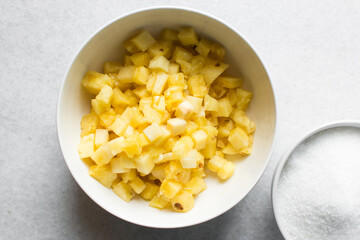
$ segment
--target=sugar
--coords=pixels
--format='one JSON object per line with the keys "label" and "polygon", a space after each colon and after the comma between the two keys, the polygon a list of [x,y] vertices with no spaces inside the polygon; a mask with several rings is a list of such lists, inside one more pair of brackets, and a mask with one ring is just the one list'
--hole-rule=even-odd
{"label": "sugar", "polygon": [[353,127],[338,127],[319,132],[298,146],[292,154],[283,169],[279,180],[276,198],[276,204],[278,211],[278,220],[283,230],[289,234],[290,239],[333,240],[345,239],[350,240],[360,240],[360,129]]}

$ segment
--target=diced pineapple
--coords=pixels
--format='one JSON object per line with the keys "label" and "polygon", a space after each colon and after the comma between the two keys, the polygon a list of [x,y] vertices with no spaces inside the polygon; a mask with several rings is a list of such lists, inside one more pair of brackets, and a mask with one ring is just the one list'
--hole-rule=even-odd
{"label": "diced pineapple", "polygon": [[222,138],[223,137],[228,137],[230,133],[230,132],[235,126],[234,122],[230,119],[226,118],[227,119],[221,119],[219,124],[218,133],[218,137]]}
{"label": "diced pineapple", "polygon": [[147,91],[152,92],[153,87],[156,79],[157,72],[152,72],[149,77],[147,82],[146,87]]}
{"label": "diced pineapple", "polygon": [[233,175],[235,168],[235,164],[230,161],[227,161],[226,163],[221,166],[218,170],[218,176],[223,180],[225,180],[229,178]]}
{"label": "diced pineapple", "polygon": [[136,69],[136,66],[124,66],[126,67],[121,67],[118,73],[117,78],[120,83],[130,83],[134,82],[134,81],[133,77]]}
{"label": "diced pineapple", "polygon": [[178,37],[182,45],[186,46],[190,45],[194,45],[198,43],[198,38],[196,33],[194,29],[190,27],[181,27],[179,32]]}
{"label": "diced pineapple", "polygon": [[95,139],[95,143],[96,147],[98,147],[103,144],[109,141],[109,135],[108,130],[104,129],[98,129],[96,130]]}
{"label": "diced pineapple", "polygon": [[185,156],[180,159],[181,164],[183,168],[195,168],[199,165],[196,163],[201,162],[202,162],[204,158],[203,157],[196,149],[191,149]]}
{"label": "diced pineapple", "polygon": [[205,65],[201,71],[201,72],[204,76],[206,83],[209,85],[226,70],[229,66],[228,64],[221,62],[214,62],[216,63],[212,64]]}
{"label": "diced pineapple", "polygon": [[177,59],[177,63],[179,63],[181,68],[181,70],[183,73],[187,75],[191,74],[192,68],[192,67],[191,63],[184,60],[179,59],[178,61]]}
{"label": "diced pineapple", "polygon": [[131,187],[128,184],[123,181],[122,181],[117,184],[114,185],[113,188],[114,193],[120,197],[122,199],[127,202],[128,202],[136,195],[131,191]]}
{"label": "diced pineapple", "polygon": [[165,179],[161,185],[160,188],[160,194],[164,196],[169,199],[171,199],[176,196],[176,195],[182,188],[182,187],[181,183],[175,182],[177,181]]}
{"label": "diced pineapple", "polygon": [[188,136],[182,136],[179,141],[175,143],[174,147],[173,147],[172,151],[174,155],[180,158],[184,157],[189,151],[193,148],[194,144],[193,140]]}
{"label": "diced pineapple", "polygon": [[192,56],[191,52],[179,46],[176,46],[173,51],[172,58],[172,60],[178,63],[179,60],[183,60],[189,62],[191,61]]}
{"label": "diced pineapple", "polygon": [[209,95],[210,95],[215,98],[219,99],[225,96],[229,91],[230,90],[224,87],[224,86],[220,84],[216,81],[211,85],[211,91],[209,91]]}
{"label": "diced pineapple", "polygon": [[156,110],[161,113],[165,113],[166,110],[165,109],[166,104],[165,101],[165,97],[163,96],[154,96],[153,99],[153,103],[152,107]]}
{"label": "diced pineapple", "polygon": [[78,150],[80,158],[86,158],[91,157],[94,151],[94,134],[90,134],[82,137],[81,138],[80,142],[78,146]]}
{"label": "diced pineapple", "polygon": [[179,73],[180,69],[180,68],[179,64],[171,62],[170,61],[168,73],[171,74]]}
{"label": "diced pineapple", "polygon": [[135,193],[139,194],[146,188],[146,184],[138,177],[135,178],[135,179],[129,182],[129,185]]}
{"label": "diced pineapple", "polygon": [[183,90],[181,87],[177,86],[171,86],[173,87],[169,87],[164,93],[164,94],[166,101],[166,107],[169,111],[173,111],[179,103],[183,101]]}
{"label": "diced pineapple", "polygon": [[114,155],[115,155],[123,151],[123,150],[125,139],[122,135],[121,137],[118,137],[108,142],[108,144],[111,150],[113,156]]}
{"label": "diced pineapple", "polygon": [[154,196],[151,200],[149,204],[149,206],[160,209],[162,209],[166,208],[169,203],[169,200],[164,197],[160,195],[155,195],[157,196]]}
{"label": "diced pineapple", "polygon": [[141,154],[140,156],[134,159],[135,161],[138,172],[148,175],[154,167],[154,161],[151,156],[150,154]]}
{"label": "diced pineapple", "polygon": [[114,88],[113,90],[113,94],[112,105],[114,106],[125,105],[129,105],[130,103],[130,101],[128,97],[118,88]]}
{"label": "diced pineapple", "polygon": [[141,85],[146,85],[148,78],[150,74],[149,70],[143,66],[139,66],[138,68],[137,66],[133,74],[133,79],[136,84]]}
{"label": "diced pineapple", "polygon": [[211,47],[210,54],[210,55],[216,59],[221,60],[223,59],[226,53],[226,52],[225,48],[218,43],[214,42]]}
{"label": "diced pineapple", "polygon": [[109,126],[108,129],[114,132],[119,136],[121,136],[124,132],[129,124],[129,122],[130,120],[125,117],[124,118],[122,114],[121,116],[117,116],[112,124],[112,125]]}
{"label": "diced pineapple", "polygon": [[208,92],[208,88],[205,83],[204,76],[202,75],[193,75],[189,78],[188,83],[189,91],[193,96],[202,98],[205,97]]}
{"label": "diced pineapple", "polygon": [[103,66],[104,72],[105,74],[112,73],[118,73],[121,67],[122,67],[121,63],[117,62],[107,61],[104,64],[104,68]]}
{"label": "diced pineapple", "polygon": [[238,126],[239,126],[248,134],[250,134],[255,131],[255,123],[248,118],[245,114],[245,112],[238,108],[233,110],[230,116]]}
{"label": "diced pineapple", "polygon": [[236,88],[236,94],[237,100],[236,104],[237,108],[239,108],[245,110],[250,102],[253,96],[251,92],[238,88],[237,90]]}
{"label": "diced pineapple", "polygon": [[214,156],[217,148],[217,141],[216,137],[210,137],[210,139],[208,135],[208,137],[205,148],[202,150],[202,154],[203,154],[205,158],[210,158]]}
{"label": "diced pineapple", "polygon": [[226,147],[227,139],[222,138],[218,138],[217,143],[217,147],[222,149]]}
{"label": "diced pineapple", "polygon": [[203,38],[202,38],[195,49],[201,56],[206,57],[209,53],[211,49],[212,44],[213,44],[210,40]]}
{"label": "diced pineapple", "polygon": [[133,135],[134,135],[135,131],[133,127],[131,125],[127,126],[127,127],[124,133],[125,138],[126,137],[129,137]]}
{"label": "diced pineapple", "polygon": [[182,190],[172,199],[171,203],[174,210],[178,212],[186,212],[190,210],[194,207],[194,198],[191,192],[190,192],[186,190]]}
{"label": "diced pineapple", "polygon": [[103,185],[108,188],[109,188],[112,186],[112,182],[117,178],[117,174],[111,172],[110,167],[107,165],[103,166],[93,165],[89,167],[89,175],[98,181]]}
{"label": "diced pineapple", "polygon": [[106,85],[112,87],[114,83],[113,79],[108,76],[109,75],[99,73],[94,71],[88,71],[85,75],[82,80],[82,84],[86,90],[90,93],[94,94],[98,94],[102,88]]}
{"label": "diced pineapple", "polygon": [[216,155],[214,156],[208,161],[207,168],[211,171],[217,173],[220,168],[227,162],[227,160],[223,158]]}
{"label": "diced pineapple", "polygon": [[172,160],[176,160],[178,158],[171,152],[166,152],[168,153],[160,154],[157,159],[154,160],[155,164],[160,164],[168,162]]}
{"label": "diced pineapple", "polygon": [[195,177],[194,177],[187,183],[185,188],[189,190],[193,194],[198,194],[204,190],[207,189],[207,186],[205,182],[202,177],[197,177],[199,176]]}
{"label": "diced pineapple", "polygon": [[132,65],[131,56],[127,55],[124,55],[123,61],[123,65],[124,67],[131,66]]}
{"label": "diced pineapple", "polygon": [[145,129],[144,128],[143,132],[150,141],[153,142],[164,134],[161,127],[157,123],[153,123]]}
{"label": "diced pineapple", "polygon": [[162,45],[158,42],[154,44],[150,47],[149,47],[148,51],[150,55],[150,57],[160,56],[164,56],[170,51],[169,47]]}
{"label": "diced pineapple", "polygon": [[154,84],[152,90],[153,95],[161,95],[164,90],[168,77],[167,73],[159,72],[156,76]]}
{"label": "diced pineapple", "polygon": [[170,64],[169,60],[167,59],[163,56],[155,56],[150,62],[149,64],[149,68],[154,71],[163,71],[167,73],[169,68],[169,64]]}
{"label": "diced pineapple", "polygon": [[134,37],[130,40],[137,48],[143,52],[147,50],[150,46],[154,44],[156,41],[153,37],[148,31],[144,30],[136,36]]}
{"label": "diced pineapple", "polygon": [[146,120],[146,121],[155,123],[160,124],[162,121],[162,117],[161,113],[160,113],[152,108],[151,106],[144,108],[142,111]]}
{"label": "diced pineapple", "polygon": [[109,107],[105,105],[97,99],[92,99],[91,102],[92,109],[94,110],[97,115],[99,115],[109,110]]}
{"label": "diced pineapple", "polygon": [[191,103],[193,106],[193,111],[196,115],[197,114],[201,111],[201,108],[203,100],[202,98],[194,97],[189,95],[185,97],[187,101]]}
{"label": "diced pineapple", "polygon": [[162,125],[160,126],[161,130],[161,136],[158,138],[153,142],[154,146],[162,146],[168,139],[171,135],[171,134],[167,129],[165,125]]}
{"label": "diced pineapple", "polygon": [[232,155],[239,154],[239,151],[234,148],[231,143],[227,143],[225,147],[222,150],[223,153],[228,155]]}
{"label": "diced pineapple", "polygon": [[121,173],[120,175],[123,181],[126,183],[133,180],[137,177],[137,174],[135,169],[130,169],[129,171],[125,173]]}
{"label": "diced pineapple", "polygon": [[217,117],[229,117],[230,113],[232,112],[233,108],[230,102],[229,98],[226,97],[218,100],[219,107],[218,111],[213,113],[214,116]]}
{"label": "diced pineapple", "polygon": [[122,150],[127,154],[127,156],[131,158],[137,155],[141,154],[142,150],[142,149],[139,143],[137,135],[127,136],[129,137],[125,138],[125,141],[124,141]]}
{"label": "diced pineapple", "polygon": [[190,118],[190,117],[194,111],[194,107],[193,106],[189,101],[186,100],[184,101],[178,105],[177,110],[176,108],[175,116],[179,118],[186,119]]}
{"label": "diced pineapple", "polygon": [[140,99],[149,97],[151,96],[150,92],[148,92],[145,86],[139,86],[133,90],[132,91],[136,96],[137,97]]}
{"label": "diced pineapple", "polygon": [[128,40],[124,42],[123,45],[128,52],[133,53],[138,52],[139,50],[131,40]]}
{"label": "diced pineapple", "polygon": [[151,173],[155,178],[160,180],[162,182],[166,178],[165,171],[165,167],[168,165],[166,164],[159,164],[161,165],[157,165],[152,169]]}
{"label": "diced pineapple", "polygon": [[110,162],[111,158],[114,156],[111,149],[109,144],[107,143],[106,143],[102,145],[91,155],[91,158],[95,161],[97,165],[102,166]]}
{"label": "diced pineapple", "polygon": [[106,85],[101,89],[101,90],[97,96],[96,97],[97,100],[101,103],[107,108],[109,108],[110,107],[113,96],[113,90],[110,86]]}
{"label": "diced pineapple", "polygon": [[110,162],[110,167],[112,172],[115,173],[124,173],[129,172],[130,169],[125,167],[124,166],[124,165],[121,158],[112,158]]}
{"label": "diced pineapple", "polygon": [[167,121],[167,127],[171,133],[172,136],[178,135],[183,134],[186,128],[186,121],[182,119],[178,118],[172,118]]}
{"label": "diced pineapple", "polygon": [[204,99],[204,107],[206,111],[210,111],[215,112],[219,110],[219,104],[217,100],[208,95],[206,95]]}
{"label": "diced pineapple", "polygon": [[242,87],[243,83],[243,80],[241,78],[229,77],[218,77],[217,79],[217,83],[226,88],[235,88]]}
{"label": "diced pineapple", "polygon": [[208,135],[207,134],[204,130],[199,130],[195,132],[191,134],[191,136],[195,143],[195,148],[198,150],[204,149],[206,145]]}
{"label": "diced pineapple", "polygon": [[198,124],[192,121],[187,121],[186,127],[184,135],[191,136],[192,133],[196,131],[199,127]]}
{"label": "diced pineapple", "polygon": [[[167,121],[171,116],[171,114],[166,110],[161,114],[163,114],[161,120],[161,124],[165,124]],[[166,109],[166,105],[165,103],[165,107]]]}
{"label": "diced pineapple", "polygon": [[202,178],[207,176],[206,175],[204,168],[194,168],[196,169],[192,169],[191,172],[191,178],[200,177]]}
{"label": "diced pineapple", "polygon": [[249,146],[249,138],[245,131],[238,127],[234,129],[230,132],[230,134],[228,140],[233,146],[236,149],[240,150],[245,148]]}
{"label": "diced pineapple", "polygon": [[92,112],[92,113],[87,114],[82,117],[80,125],[81,127],[81,136],[83,136],[87,135],[91,133],[95,133],[95,131],[99,124],[99,118],[96,113]]}
{"label": "diced pineapple", "polygon": [[192,169],[184,169],[181,164],[180,161],[176,160],[174,161],[170,161],[165,168],[165,173],[166,179],[172,179],[178,182],[185,184],[190,180],[191,170]]}
{"label": "diced pineapple", "polygon": [[127,96],[130,102],[130,104],[128,105],[133,106],[137,106],[139,101],[139,100],[133,92],[129,89],[127,90],[126,90],[124,94]]}
{"label": "diced pineapple", "polygon": [[150,200],[155,197],[158,194],[160,187],[152,183],[148,182],[145,182],[146,186],[146,187],[140,194],[142,198],[146,200]]}
{"label": "diced pineapple", "polygon": [[148,53],[146,52],[138,52],[140,53],[135,53],[130,57],[132,62],[135,66],[142,66],[146,67],[148,66],[150,61],[150,57]]}
{"label": "diced pineapple", "polygon": [[161,34],[162,38],[166,40],[177,41],[178,39],[178,31],[174,30],[175,29],[171,29],[165,28],[162,32]]}
{"label": "diced pineapple", "polygon": [[183,73],[173,73],[175,74],[170,74],[168,80],[169,87],[170,86],[178,86],[183,88],[184,90],[187,86],[185,82],[184,75]]}
{"label": "diced pineapple", "polygon": [[150,144],[151,143],[148,139],[144,133],[140,133],[139,136],[139,145],[142,147],[144,147]]}
{"label": "diced pineapple", "polygon": [[176,142],[177,142],[179,138],[178,136],[174,136],[172,137],[171,137],[164,143],[163,148],[164,148],[165,152],[171,152]]}

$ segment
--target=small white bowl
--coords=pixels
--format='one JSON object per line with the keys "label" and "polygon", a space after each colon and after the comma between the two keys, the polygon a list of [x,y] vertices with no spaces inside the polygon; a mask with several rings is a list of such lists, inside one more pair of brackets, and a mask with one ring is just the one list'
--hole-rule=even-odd
{"label": "small white bowl", "polygon": [[[73,176],[83,190],[100,206],[114,215],[127,221],[144,226],[160,228],[172,228],[189,226],[207,221],[225,212],[242,200],[255,185],[262,175],[268,163],[273,146],[276,124],[276,115],[275,100],[272,85],[265,69],[259,58],[253,50],[235,30],[216,18],[201,12],[182,8],[166,7],[144,9],[124,16],[103,27],[88,40],[73,60],[62,83],[58,99],[57,118],[58,137],[65,160]],[[90,111],[90,97],[79,83],[87,70],[102,71],[102,63],[107,60],[121,60],[124,50],[121,43],[138,29],[147,29],[156,36],[160,30],[166,27],[178,27],[180,26],[192,26],[201,35],[216,41],[225,46],[227,50],[226,62],[230,64],[229,74],[240,75],[245,79],[245,88],[250,90],[255,94],[250,107],[247,112],[250,118],[254,120],[257,128],[254,143],[254,151],[252,155],[244,159],[239,157],[234,160],[236,167],[235,173],[232,178],[223,183],[212,177],[205,178],[209,188],[196,197],[195,206],[191,211],[182,214],[154,209],[148,206],[148,202],[137,198],[128,203],[124,202],[110,190],[104,187],[88,175],[88,167],[79,159],[77,148],[80,138],[80,121],[82,116]]]}
{"label": "small white bowl", "polygon": [[282,171],[287,161],[291,155],[297,148],[300,145],[308,139],[318,133],[328,129],[340,127],[351,127],[360,128],[360,121],[350,120],[345,120],[343,121],[338,121],[331,123],[326,124],[311,131],[304,136],[298,141],[290,147],[290,148],[283,156],[276,166],[272,181],[271,192],[271,196],[274,215],[279,229],[285,239],[291,239],[290,235],[286,230],[281,223],[281,218],[279,214],[279,210],[278,209],[282,206],[278,206],[277,201],[277,193],[279,181]]}

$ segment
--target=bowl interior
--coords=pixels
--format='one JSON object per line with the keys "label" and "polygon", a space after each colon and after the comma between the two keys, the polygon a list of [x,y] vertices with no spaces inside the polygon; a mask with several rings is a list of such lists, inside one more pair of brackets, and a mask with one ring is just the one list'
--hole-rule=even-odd
{"label": "bowl interior", "polygon": [[[89,40],[76,57],[68,72],[60,93],[57,118],[59,140],[65,160],[73,176],[87,194],[102,207],[111,213],[125,220],[145,226],[167,228],[188,226],[214,218],[231,208],[242,199],[254,186],[261,176],[268,162],[274,140],[276,116],[273,90],[268,76],[262,64],[250,46],[233,30],[217,20],[206,15],[183,9],[162,8],[142,11],[126,16],[106,26]],[[147,202],[140,199],[134,199],[130,203],[126,203],[117,197],[111,190],[107,189],[88,175],[88,168],[78,157],[77,148],[80,138],[80,123],[81,117],[89,112],[91,96],[83,89],[80,83],[83,76],[89,70],[102,71],[103,62],[107,60],[121,60],[124,53],[122,42],[140,29],[146,29],[156,36],[165,27],[178,27],[181,26],[192,26],[202,36],[207,37],[220,43],[226,47],[227,51],[225,62],[229,63],[231,67],[227,70],[227,74],[240,75],[244,78],[245,84],[244,88],[250,90],[254,93],[254,98],[247,112],[249,116],[256,124],[256,129],[253,154],[246,158],[238,157],[234,159],[236,166],[235,174],[228,181],[221,183],[214,175],[206,178],[208,189],[196,197],[195,208],[188,213],[180,214],[169,211],[162,211],[149,207]]]}

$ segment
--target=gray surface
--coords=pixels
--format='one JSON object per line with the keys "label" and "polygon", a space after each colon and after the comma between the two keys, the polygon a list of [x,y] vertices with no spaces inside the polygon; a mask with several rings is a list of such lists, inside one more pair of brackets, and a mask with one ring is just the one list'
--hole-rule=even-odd
{"label": "gray surface", "polygon": [[[360,1],[278,1],[271,3],[267,1],[214,1],[210,4],[205,1],[115,1],[62,1],[55,2],[35,0],[27,1],[0,0],[0,31],[0,101],[1,105],[0,146],[1,151],[0,160],[0,239],[171,239],[282,239],[273,217],[270,199],[270,182],[276,163],[290,144],[310,129],[327,122],[340,119],[360,119],[360,80],[360,29]],[[77,51],[88,37],[107,22],[129,11],[160,4],[181,5],[203,10],[232,24],[249,41],[263,60],[274,83],[278,102],[278,136],[272,159],[262,179],[249,195],[229,212],[209,222],[185,229],[167,230],[156,230],[133,225],[118,219],[101,209],[85,195],[73,179],[66,166],[57,142],[55,119],[56,104],[59,87],[68,65]]]}

